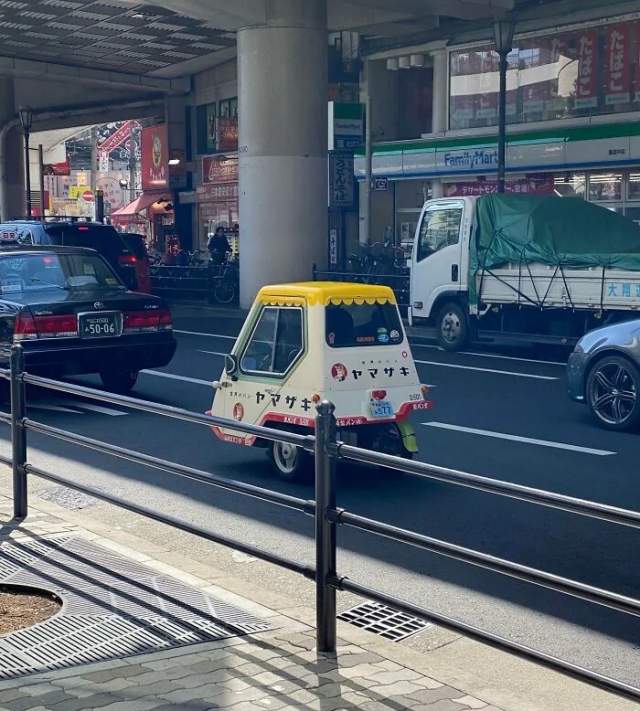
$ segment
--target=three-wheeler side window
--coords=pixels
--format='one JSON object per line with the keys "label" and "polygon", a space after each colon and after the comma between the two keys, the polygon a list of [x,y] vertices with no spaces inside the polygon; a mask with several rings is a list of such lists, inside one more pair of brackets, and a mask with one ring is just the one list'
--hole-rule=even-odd
{"label": "three-wheeler side window", "polygon": [[240,366],[242,372],[250,374],[260,374],[272,376],[282,376],[286,374],[301,355],[304,349],[303,316],[301,308],[293,307],[265,307],[262,311],[241,357]]}

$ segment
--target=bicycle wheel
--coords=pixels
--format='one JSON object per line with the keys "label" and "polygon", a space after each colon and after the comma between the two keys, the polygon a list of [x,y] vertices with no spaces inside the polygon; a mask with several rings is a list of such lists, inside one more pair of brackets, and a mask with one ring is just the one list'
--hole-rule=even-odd
{"label": "bicycle wheel", "polygon": [[216,301],[222,304],[228,304],[233,302],[236,297],[236,285],[231,279],[223,278],[219,280],[214,289],[214,297]]}

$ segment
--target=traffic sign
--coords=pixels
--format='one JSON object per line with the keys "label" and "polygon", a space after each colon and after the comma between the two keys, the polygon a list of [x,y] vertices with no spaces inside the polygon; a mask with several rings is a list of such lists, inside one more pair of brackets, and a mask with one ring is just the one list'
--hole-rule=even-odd
{"label": "traffic sign", "polygon": [[93,202],[94,200],[94,195],[92,191],[91,190],[87,190],[82,193],[82,197],[84,201],[89,202]]}

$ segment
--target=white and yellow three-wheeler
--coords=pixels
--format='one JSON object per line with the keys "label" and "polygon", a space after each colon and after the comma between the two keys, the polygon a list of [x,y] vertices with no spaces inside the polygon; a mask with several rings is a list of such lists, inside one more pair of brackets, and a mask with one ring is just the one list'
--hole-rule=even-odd
{"label": "white and yellow three-wheeler", "polygon": [[[225,365],[221,378],[214,383],[215,393],[211,414],[248,423],[306,433],[314,429],[316,404],[325,399],[334,403],[339,439],[350,444],[409,458],[417,451],[415,434],[408,418],[413,410],[431,409],[427,386],[421,385],[393,292],[389,287],[354,283],[328,282],[309,282],[266,286],[260,290]],[[232,430],[214,427],[215,434],[222,440],[242,445],[267,447],[276,470],[285,480],[304,479],[312,472],[312,457],[305,451],[288,443],[266,442]]]}

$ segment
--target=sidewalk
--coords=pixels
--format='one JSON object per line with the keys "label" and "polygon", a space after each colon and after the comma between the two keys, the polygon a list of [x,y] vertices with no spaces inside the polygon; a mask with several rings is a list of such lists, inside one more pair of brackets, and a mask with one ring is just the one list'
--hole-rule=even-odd
{"label": "sidewalk", "polygon": [[[65,606],[50,622],[59,627],[57,640],[47,642],[47,655],[43,654],[46,623],[0,639],[0,678],[6,677],[12,664],[24,664],[38,650],[42,661],[59,652],[58,668],[0,681],[0,709],[41,711],[177,709],[192,711],[208,709],[315,709],[329,711],[336,709],[458,711],[630,711],[638,705],[462,637],[425,654],[339,622],[339,647],[337,657],[318,655],[314,650],[313,610],[303,606],[291,607],[291,600],[262,588],[258,579],[252,587],[200,562],[168,553],[161,540],[148,541],[108,527],[84,514],[32,496],[29,518],[19,526],[11,524],[11,500],[0,495],[0,576],[3,580],[26,581],[29,576],[49,581],[48,588],[57,590]],[[118,643],[128,656],[59,669],[74,659],[118,654],[113,638],[107,643],[94,634],[95,642],[73,647],[75,636],[106,622],[119,625]],[[136,623],[145,633],[132,632]]]}

